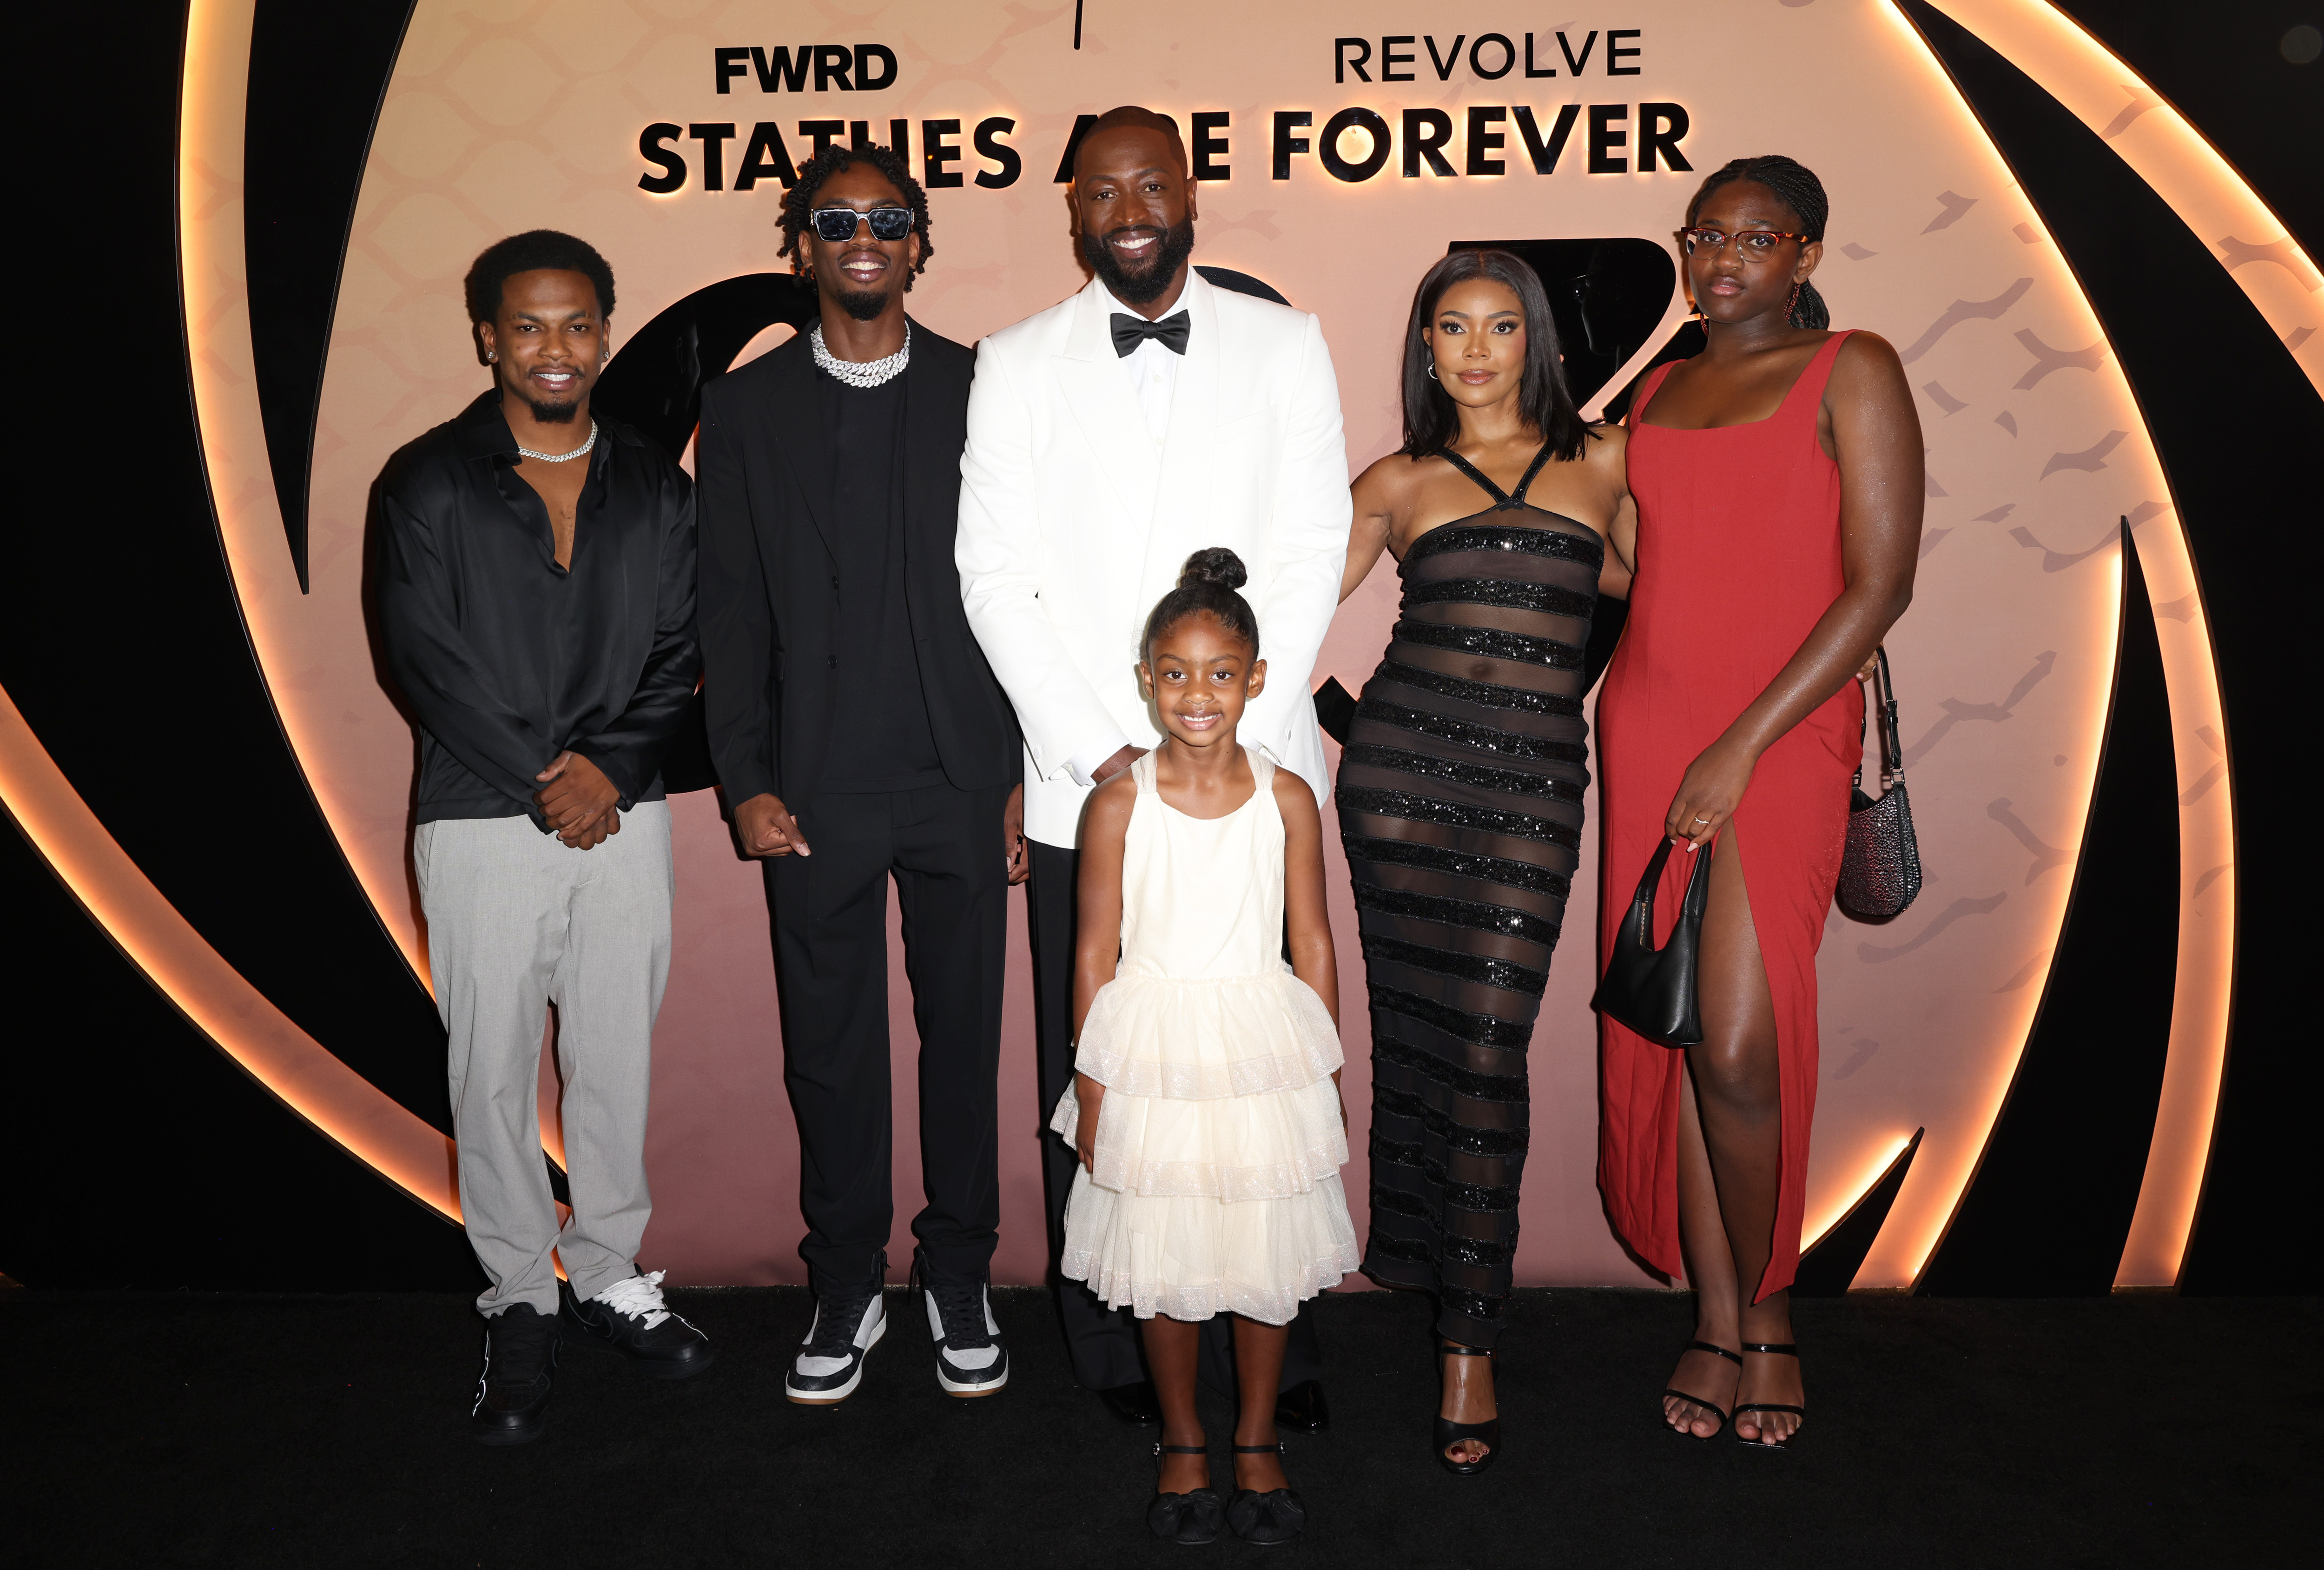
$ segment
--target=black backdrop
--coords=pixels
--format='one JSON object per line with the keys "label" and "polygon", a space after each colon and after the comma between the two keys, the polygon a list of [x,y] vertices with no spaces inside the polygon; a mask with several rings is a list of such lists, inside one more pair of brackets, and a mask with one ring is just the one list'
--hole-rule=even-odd
{"label": "black backdrop", "polygon": [[[174,162],[183,5],[53,8],[19,23],[23,125],[12,355],[23,374],[14,429],[26,463],[0,610],[0,681],[97,816],[198,931],[291,1018],[417,1114],[445,1126],[441,1033],[428,1001],[364,901],[288,753],[241,627],[207,497],[190,404],[175,271]],[[304,1289],[468,1287],[477,1279],[461,1237],[283,1110],[150,989],[16,835],[0,830],[7,1131],[0,1146],[0,1270],[30,1286]],[[2315,503],[2293,467],[2324,448],[2324,411],[2282,346],[2217,268],[2169,264],[2194,238],[2096,139],[2011,69],[1923,5],[1906,6],[1987,124],[2083,279],[2147,412],[2194,540],[2220,646],[2246,845],[2279,831],[2255,802],[2275,729],[2267,722],[2310,662],[2296,644]],[[260,0],[254,78],[272,57],[301,67],[254,105],[254,129],[296,155],[250,171],[255,286],[270,266],[277,310],[256,325],[275,427],[296,438],[318,374],[329,289],[382,78],[409,6],[401,0],[353,0],[326,7]],[[2304,916],[2256,864],[2245,873],[2236,1016],[2211,1172],[2182,1285],[2201,1292],[2316,1290],[2317,1262],[2281,1242],[2283,1217],[2316,1214],[2319,1183],[2297,1132],[2314,1084],[2292,1006]],[[2201,126],[2317,255],[2324,237],[2312,151],[2324,143],[2323,65],[2289,66],[2276,46],[2302,8],[2271,0],[2194,14],[2166,0],[2063,0],[2072,14]],[[2075,1220],[2049,1203],[2084,1143],[2024,1127],[2013,1100],[2009,1159],[1989,1160],[1962,1215],[2009,1218],[1997,1237],[1950,1239],[1939,1260],[1953,1290],[2025,1290],[2011,1266]],[[2043,1028],[2063,1020],[2070,1070],[2097,1087],[2075,1115],[2107,1117],[2105,989],[2062,997],[2053,985]],[[2095,913],[2137,921],[2133,903]]]}

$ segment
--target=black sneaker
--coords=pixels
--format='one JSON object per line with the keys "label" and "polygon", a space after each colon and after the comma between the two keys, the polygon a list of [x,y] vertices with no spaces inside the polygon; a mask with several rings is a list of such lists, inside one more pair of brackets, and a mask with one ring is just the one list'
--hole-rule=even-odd
{"label": "black sneaker", "polygon": [[936,1350],[939,1387],[954,1397],[972,1398],[993,1394],[1007,1384],[1009,1365],[1005,1344],[989,1307],[989,1285],[982,1280],[968,1282],[949,1281],[930,1276],[924,1267],[916,1267],[916,1283],[924,1297]]}
{"label": "black sneaker", "polygon": [[786,1379],[786,1396],[798,1404],[837,1404],[851,1396],[859,1385],[867,1354],[884,1334],[886,1327],[882,1293],[883,1265],[859,1286],[845,1292],[817,1296],[816,1317]]}
{"label": "black sneaker", "polygon": [[669,1308],[659,1288],[666,1271],[648,1274],[633,1274],[586,1301],[579,1298],[567,1281],[559,1280],[561,1332],[564,1342],[622,1353],[646,1377],[680,1381],[706,1371],[715,1360],[715,1351],[697,1328]]}
{"label": "black sneaker", "polygon": [[471,1436],[480,1443],[500,1445],[520,1445],[538,1438],[545,1429],[543,1414],[550,1394],[557,1344],[557,1321],[525,1304],[517,1304],[487,1319],[486,1356],[471,1413]]}

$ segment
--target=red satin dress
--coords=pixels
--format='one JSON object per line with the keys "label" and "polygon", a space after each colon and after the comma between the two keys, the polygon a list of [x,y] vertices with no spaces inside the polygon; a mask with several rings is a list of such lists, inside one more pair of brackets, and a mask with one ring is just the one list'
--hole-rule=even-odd
{"label": "red satin dress", "polygon": [[[1637,570],[1627,625],[1605,681],[1597,717],[1601,831],[1600,965],[1655,848],[1684,771],[1768,686],[1843,589],[1840,471],[1817,441],[1818,412],[1844,332],[1817,351],[1772,418],[1748,424],[1690,431],[1651,424],[1652,402],[1670,366],[1651,374],[1633,407],[1627,470],[1638,511]],[[1777,1030],[1781,1100],[1781,1180],[1771,1259],[1753,1301],[1790,1285],[1797,1269],[1818,1060],[1816,956],[1839,873],[1852,777],[1860,755],[1861,692],[1852,680],[1766,751],[1732,823],[1761,950]],[[1600,1186],[1614,1226],[1638,1255],[1665,1274],[1682,1274],[1677,1181],[1683,1053],[1651,1042],[1602,1015]],[[1655,905],[1658,945],[1677,916],[1692,857],[1672,856]]]}

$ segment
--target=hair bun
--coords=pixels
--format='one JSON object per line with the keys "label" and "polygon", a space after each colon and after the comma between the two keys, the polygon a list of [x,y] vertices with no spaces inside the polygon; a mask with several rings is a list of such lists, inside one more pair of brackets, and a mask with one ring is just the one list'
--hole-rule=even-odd
{"label": "hair bun", "polygon": [[1248,572],[1239,556],[1229,548],[1214,547],[1196,551],[1187,560],[1178,580],[1180,587],[1212,584],[1225,590],[1239,590],[1248,580]]}

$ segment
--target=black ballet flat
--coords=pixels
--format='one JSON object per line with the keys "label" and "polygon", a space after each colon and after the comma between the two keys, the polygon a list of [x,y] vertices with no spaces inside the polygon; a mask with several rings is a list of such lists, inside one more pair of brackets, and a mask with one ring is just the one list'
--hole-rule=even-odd
{"label": "black ballet flat", "polygon": [[[1227,1508],[1227,1522],[1236,1536],[1255,1546],[1277,1546],[1293,1541],[1302,1534],[1307,1520],[1304,1502],[1296,1492],[1287,1486],[1263,1492],[1238,1488]],[[1270,1445],[1232,1446],[1234,1454],[1286,1454],[1286,1447],[1281,1440]]]}
{"label": "black ballet flat", "polygon": [[[1701,1437],[1706,1441],[1720,1436],[1731,1420],[1730,1414],[1706,1399],[1667,1386],[1662,1394],[1692,1403],[1716,1413],[1720,1418],[1720,1427],[1711,1436]],[[1701,1340],[1691,1340],[1683,1350],[1705,1350],[1742,1366],[1741,1353]],[[1679,1436],[1689,1439],[1699,1438],[1687,1428],[1674,1427],[1665,1414],[1660,1418],[1664,1427]]]}
{"label": "black ballet flat", "polygon": [[[1756,1403],[1738,1403],[1734,1415],[1738,1420],[1745,1412],[1785,1412],[1804,1418],[1804,1408],[1799,1404]],[[1745,1343],[1742,1349],[1746,1353],[1799,1357],[1795,1344],[1756,1344]],[[1748,1447],[1767,1449],[1773,1451],[1787,1451],[1796,1437],[1798,1429],[1782,1440],[1759,1439],[1748,1440],[1741,1437],[1738,1426],[1737,1436],[1738,1442]]]}
{"label": "black ballet flat", "polygon": [[[1500,1422],[1498,1416],[1480,1423],[1460,1423],[1440,1417],[1434,1418],[1434,1446],[1438,1462],[1452,1474],[1462,1476],[1480,1475],[1491,1466],[1500,1453]],[[1471,1462],[1457,1462],[1445,1453],[1452,1445],[1464,1440],[1479,1440],[1489,1447],[1483,1458]],[[1492,1357],[1492,1349],[1473,1347],[1446,1342],[1438,1347],[1440,1356],[1458,1355]]]}
{"label": "black ballet flat", "polygon": [[[1185,1493],[1157,1493],[1147,1511],[1147,1523],[1157,1538],[1184,1546],[1204,1546],[1216,1540],[1226,1524],[1226,1507],[1216,1490],[1206,1486]],[[1153,1448],[1158,1467],[1164,1455],[1207,1455],[1206,1446],[1167,1445],[1157,1442]]]}

